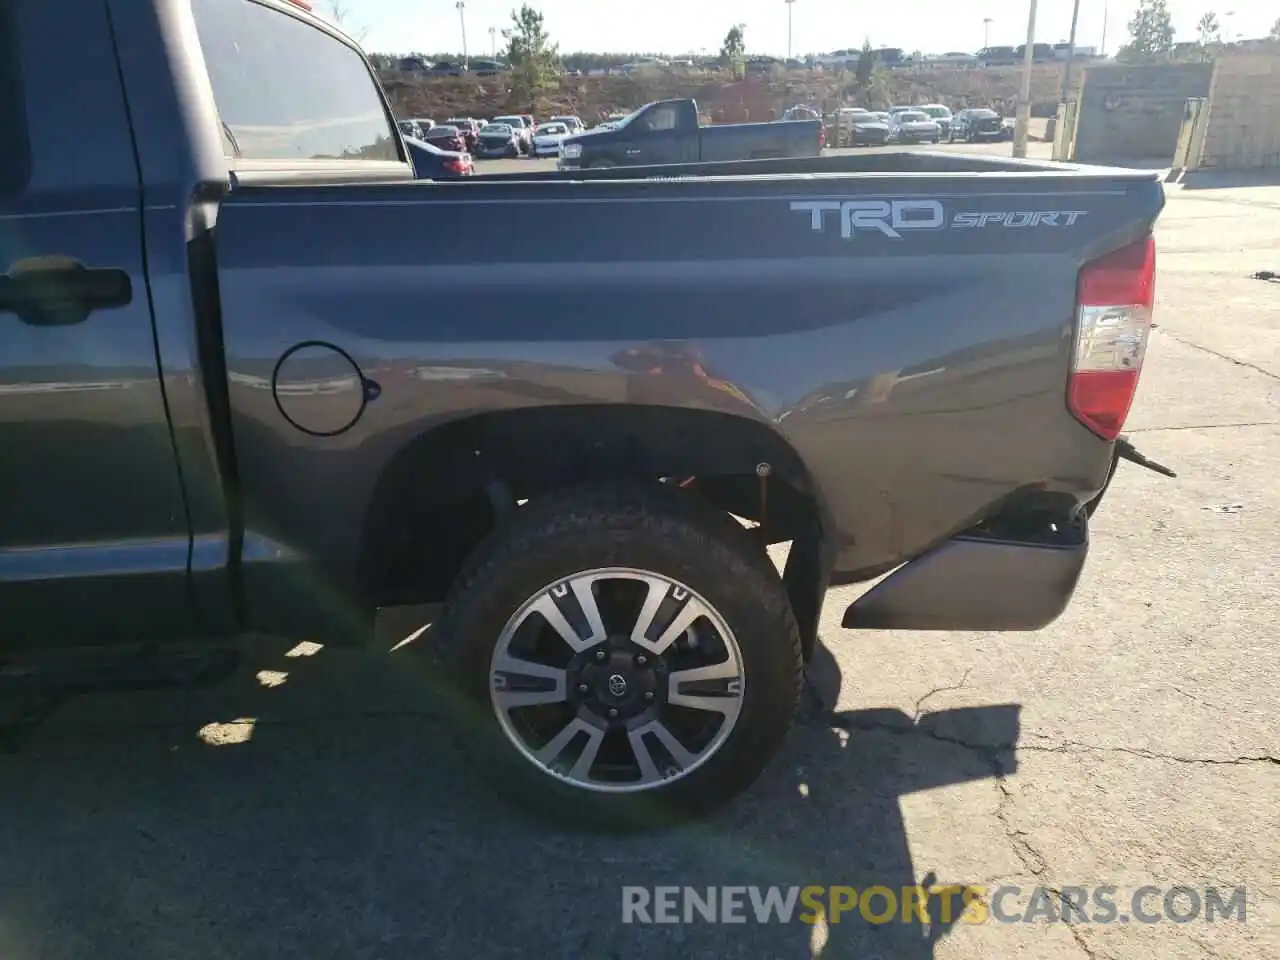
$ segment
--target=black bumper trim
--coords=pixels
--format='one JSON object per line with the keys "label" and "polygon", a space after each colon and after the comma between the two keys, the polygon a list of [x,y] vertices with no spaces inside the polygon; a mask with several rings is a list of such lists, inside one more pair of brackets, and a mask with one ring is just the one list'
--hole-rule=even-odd
{"label": "black bumper trim", "polygon": [[1088,553],[1087,527],[1082,522],[1077,533],[1065,542],[1033,542],[976,535],[962,535],[949,540],[896,570],[847,608],[842,621],[843,628],[873,629],[981,631],[1036,631],[1053,622],[1065,609],[1073,594]]}

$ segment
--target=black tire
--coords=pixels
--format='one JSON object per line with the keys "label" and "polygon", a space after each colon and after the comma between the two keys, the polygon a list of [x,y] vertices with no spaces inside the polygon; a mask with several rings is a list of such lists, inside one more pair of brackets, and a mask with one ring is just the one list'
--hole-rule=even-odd
{"label": "black tire", "polygon": [[[779,575],[764,551],[734,519],[686,493],[661,485],[622,484],[586,487],[550,495],[521,508],[479,547],[454,585],[430,644],[433,660],[452,690],[460,691],[458,729],[472,737],[478,767],[507,796],[537,812],[568,823],[612,827],[641,827],[674,823],[710,812],[748,787],[765,768],[788,732],[799,698],[803,671],[799,632]],[[742,700],[735,724],[717,749],[683,775],[637,792],[598,792],[554,776],[521,752],[503,730],[491,701],[492,659],[501,633],[522,605],[577,573],[617,567],[653,572],[685,585],[717,611],[736,639],[742,670]]]}

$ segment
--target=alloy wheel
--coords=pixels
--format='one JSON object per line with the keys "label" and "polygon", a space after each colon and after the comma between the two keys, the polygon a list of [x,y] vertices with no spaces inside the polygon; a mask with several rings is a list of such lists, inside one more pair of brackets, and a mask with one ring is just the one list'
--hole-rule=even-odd
{"label": "alloy wheel", "polygon": [[546,773],[582,789],[618,793],[643,791],[681,779],[713,757],[732,732],[741,712],[745,685],[743,659],[737,640],[722,615],[692,589],[667,575],[630,568],[608,568],[581,572],[555,582],[525,601],[508,621],[496,643],[490,663],[490,701],[502,731],[523,756]]}

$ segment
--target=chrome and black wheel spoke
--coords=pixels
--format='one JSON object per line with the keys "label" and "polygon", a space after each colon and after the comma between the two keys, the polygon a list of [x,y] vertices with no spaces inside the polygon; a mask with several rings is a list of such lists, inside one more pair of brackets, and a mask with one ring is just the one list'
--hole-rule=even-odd
{"label": "chrome and black wheel spoke", "polygon": [[500,637],[492,659],[492,703],[503,731],[526,758],[549,773],[585,789],[616,792],[644,790],[690,773],[719,749],[738,720],[745,680],[741,653],[731,630],[718,612],[689,587],[653,572],[629,569],[587,570],[552,585],[519,608]]}

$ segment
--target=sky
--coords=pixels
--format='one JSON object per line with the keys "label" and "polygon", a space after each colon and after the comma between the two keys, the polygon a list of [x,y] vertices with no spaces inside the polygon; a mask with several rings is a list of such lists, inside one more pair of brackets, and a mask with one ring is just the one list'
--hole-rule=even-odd
{"label": "sky", "polygon": [[[549,35],[562,51],[688,53],[717,52],[728,29],[735,23],[744,23],[748,54],[786,55],[788,9],[783,0],[530,0],[543,13]],[[1025,41],[1029,0],[796,0],[792,7],[792,51],[797,56],[859,46],[868,37],[874,45],[937,53],[952,51],[976,52],[984,43],[984,19],[990,18],[990,45],[1017,45]],[[463,32],[455,0],[337,0],[346,10],[345,26],[351,34],[363,34],[363,44],[370,52],[460,52]],[[1178,40],[1194,40],[1196,23],[1206,10],[1216,10],[1224,27],[1224,38],[1265,36],[1280,13],[1280,2],[1249,0],[1168,0]],[[1113,53],[1127,37],[1126,27],[1138,0],[1082,0],[1076,43],[1101,47],[1105,12],[1107,52]],[[513,0],[466,0],[465,19],[469,55],[488,56],[492,51],[489,29],[509,26]],[[1069,35],[1072,0],[1039,0],[1037,42],[1063,42]],[[313,0],[322,13],[334,0]]]}

